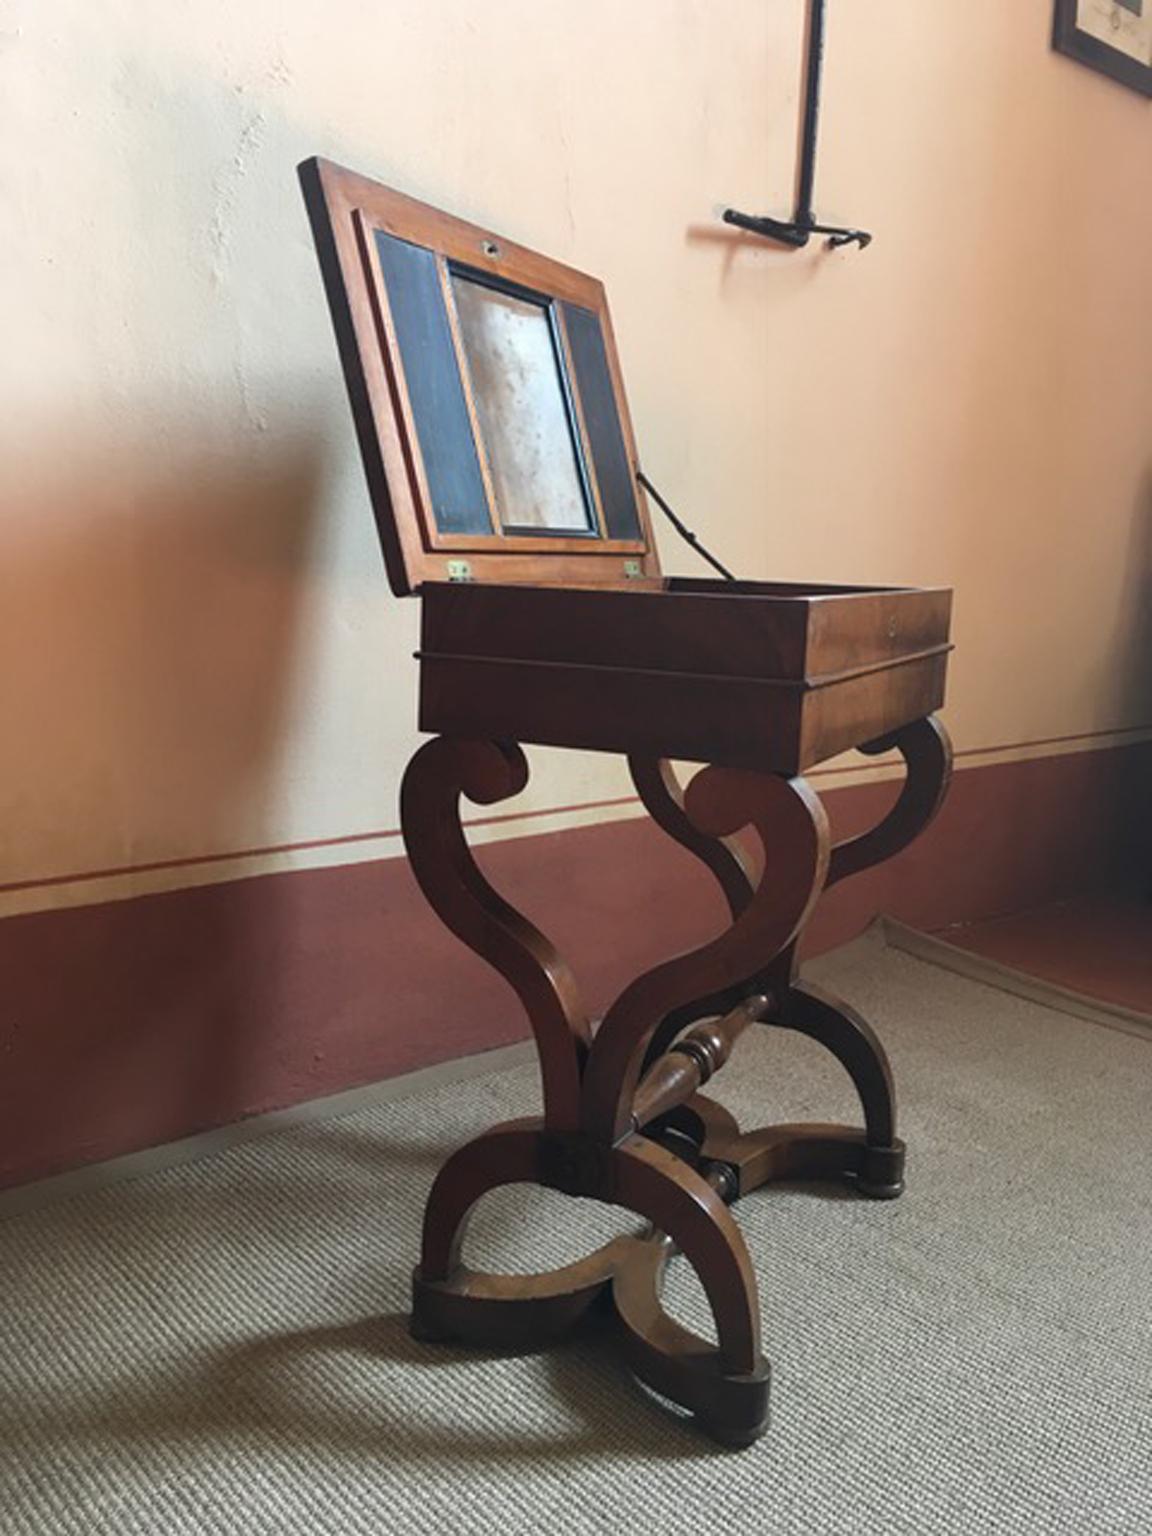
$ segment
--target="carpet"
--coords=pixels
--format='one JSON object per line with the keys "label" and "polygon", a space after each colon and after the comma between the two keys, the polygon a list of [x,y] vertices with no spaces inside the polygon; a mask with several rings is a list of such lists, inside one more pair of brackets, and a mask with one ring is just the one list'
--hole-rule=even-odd
{"label": "carpet", "polygon": [[[798,1185],[761,1191],[737,1208],[760,1278],[773,1385],[773,1428],[751,1451],[722,1452],[629,1381],[605,1343],[583,1338],[540,1356],[501,1357],[414,1342],[404,1312],[424,1193],[447,1151],[495,1121],[536,1110],[535,1069],[506,1070],[262,1137],[208,1158],[11,1216],[0,1225],[0,1531],[5,1536],[482,1535],[703,1532],[803,1536],[1152,1532],[1152,1053],[1147,1040],[1092,1025],[892,951],[874,937],[811,968],[876,1022],[893,1058],[910,1154],[906,1197],[888,1206]],[[760,1029],[749,1033],[714,1087],[745,1121],[857,1118],[847,1081],[810,1041]],[[565,1263],[634,1221],[623,1212],[518,1188],[486,1198],[466,1255],[476,1265],[530,1270]],[[703,1293],[681,1259],[671,1266],[671,1308],[687,1325],[710,1332]]]}

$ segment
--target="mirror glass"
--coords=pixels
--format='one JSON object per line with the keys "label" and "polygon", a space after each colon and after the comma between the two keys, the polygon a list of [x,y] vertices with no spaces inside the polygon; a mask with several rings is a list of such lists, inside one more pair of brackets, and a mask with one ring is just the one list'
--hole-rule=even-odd
{"label": "mirror glass", "polygon": [[572,415],[548,305],[454,271],[451,280],[476,411],[500,522],[506,531],[597,534],[573,428]]}

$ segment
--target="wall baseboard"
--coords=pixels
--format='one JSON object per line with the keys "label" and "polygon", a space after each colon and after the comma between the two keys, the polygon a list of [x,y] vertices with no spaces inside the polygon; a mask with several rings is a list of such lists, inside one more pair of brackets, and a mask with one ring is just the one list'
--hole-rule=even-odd
{"label": "wall baseboard", "polygon": [[1152,1041],[1152,1017],[1126,1006],[1093,998],[1046,979],[1032,976],[984,955],[961,948],[934,934],[928,934],[884,916],[879,923],[881,935],[886,945],[928,963],[1042,1006],[1104,1027]]}
{"label": "wall baseboard", "polygon": [[52,1176],[0,1190],[0,1222],[26,1211],[205,1158],[282,1130],[333,1119],[370,1107],[533,1062],[535,1053],[527,1040],[292,1105],[220,1126],[187,1137],[82,1166]]}
{"label": "wall baseboard", "polygon": [[[523,1039],[526,1030],[512,991],[441,929],[427,910],[403,858],[256,877],[94,905],[30,913],[0,919],[0,970],[6,981],[0,1025],[0,1187],[19,1184]],[[957,774],[946,807],[927,834],[896,860],[836,887],[822,902],[809,933],[807,953],[824,951],[858,934],[879,910],[925,930],[1017,910],[1126,879],[1147,858],[1152,742],[967,768]],[[724,926],[724,907],[708,875],[646,820],[638,818],[488,844],[477,855],[489,876],[569,957],[595,1015],[639,969],[698,943]],[[834,788],[825,796],[838,837],[874,823],[895,796],[895,780]]]}

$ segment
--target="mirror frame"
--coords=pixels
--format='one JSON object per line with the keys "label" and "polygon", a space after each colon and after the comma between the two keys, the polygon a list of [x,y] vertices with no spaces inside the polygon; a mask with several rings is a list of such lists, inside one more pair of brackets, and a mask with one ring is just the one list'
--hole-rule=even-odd
{"label": "mirror frame", "polygon": [[[425,581],[460,580],[541,584],[647,584],[660,574],[646,501],[635,478],[637,457],[604,288],[600,281],[323,159],[312,158],[299,167],[391,586],[399,596],[413,592]],[[571,401],[569,419],[592,499],[597,532],[505,531],[500,527],[489,481],[489,531],[445,534],[437,527],[410,392],[376,240],[378,232],[433,253],[480,462],[484,451],[450,284],[454,268],[546,305],[557,341],[561,383]],[[591,312],[598,322],[620,435],[628,462],[638,538],[606,538],[603,509],[578,384],[564,324],[564,304]]]}

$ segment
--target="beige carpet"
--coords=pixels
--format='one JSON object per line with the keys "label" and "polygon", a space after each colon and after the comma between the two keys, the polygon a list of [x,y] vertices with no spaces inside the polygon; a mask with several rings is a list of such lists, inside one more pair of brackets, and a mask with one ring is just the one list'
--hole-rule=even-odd
{"label": "beige carpet", "polygon": [[[720,1452],[628,1383],[604,1346],[570,1345],[543,1357],[493,1358],[413,1343],[403,1320],[423,1190],[448,1149],[493,1121],[535,1108],[534,1074],[520,1068],[265,1137],[211,1158],[9,1218],[0,1227],[0,1529],[4,1536],[379,1533],[795,1533],[801,1536],[1152,1533],[1152,1053],[1146,1040],[1095,1026],[939,970],[869,942],[815,968],[877,1022],[894,1057],[911,1151],[908,1195],[888,1206],[792,1188],[754,1194],[739,1210],[762,1279],[767,1347],[775,1367],[774,1428],[751,1452]],[[844,1080],[809,1042],[761,1031],[742,1042],[720,1095],[750,1119],[856,1117]],[[610,1210],[519,1191],[490,1198],[474,1233],[473,1260],[529,1268],[564,1262],[621,1222]],[[707,1325],[702,1299],[682,1261],[675,1265],[675,1310],[694,1327]],[[530,1239],[528,1206],[557,1212],[546,1242]]]}

